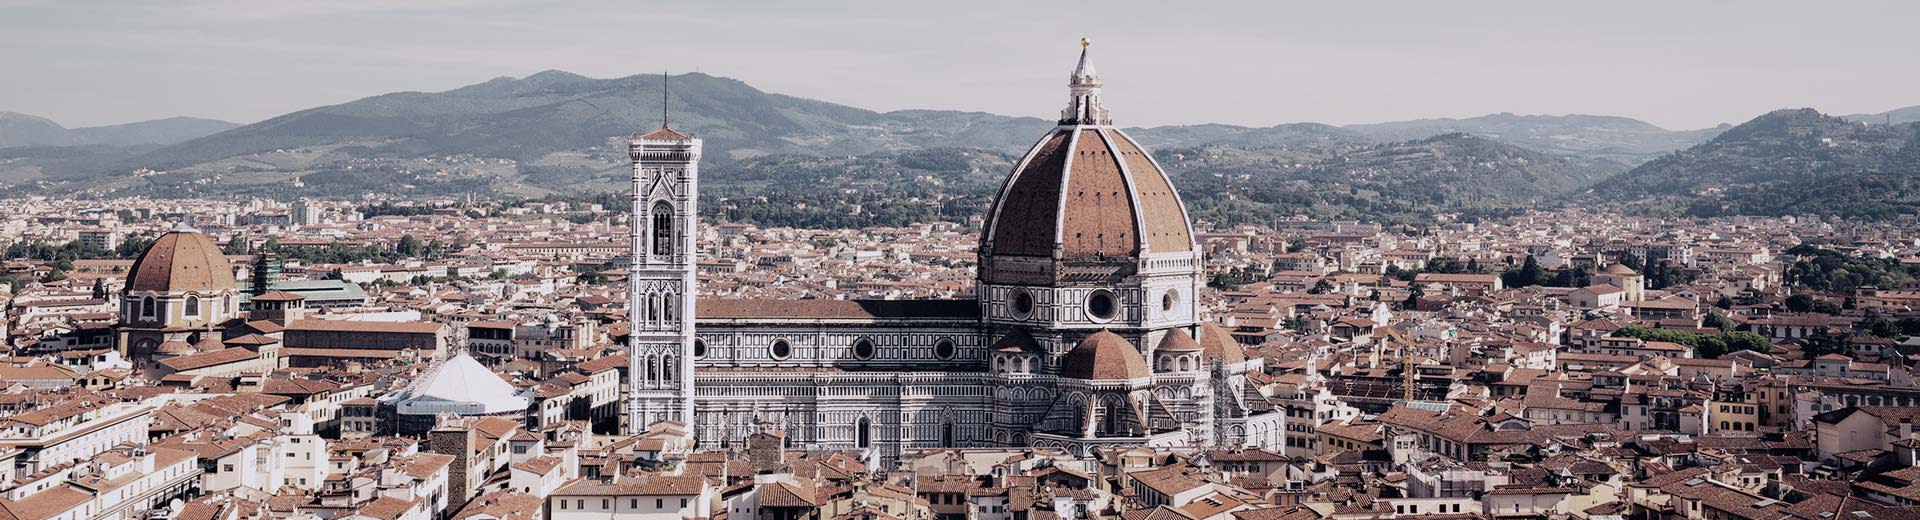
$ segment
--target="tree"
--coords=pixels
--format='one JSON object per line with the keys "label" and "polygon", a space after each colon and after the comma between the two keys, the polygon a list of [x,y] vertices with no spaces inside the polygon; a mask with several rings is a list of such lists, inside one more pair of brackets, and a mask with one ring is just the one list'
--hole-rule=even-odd
{"label": "tree", "polygon": [[245,255],[252,254],[252,249],[249,241],[244,234],[234,234],[222,248],[224,254],[231,255]]}
{"label": "tree", "polygon": [[1411,310],[1418,308],[1418,302],[1424,295],[1424,287],[1420,284],[1415,283],[1409,287],[1409,295],[1403,303],[1403,308]]}
{"label": "tree", "polygon": [[1705,359],[1716,359],[1729,352],[1729,346],[1726,340],[1721,336],[1706,336],[1699,338],[1694,346],[1695,357]]}
{"label": "tree", "polygon": [[1630,254],[1623,254],[1620,258],[1619,263],[1626,267],[1635,271],[1645,273],[1646,267],[1641,258],[1635,255]]}
{"label": "tree", "polygon": [[1728,351],[1747,350],[1764,354],[1771,353],[1773,347],[1772,343],[1763,336],[1749,331],[1736,331],[1725,334]]}
{"label": "tree", "polygon": [[1794,312],[1807,312],[1812,310],[1814,299],[1808,294],[1802,293],[1792,295],[1785,299],[1784,304],[1787,310]]}
{"label": "tree", "polygon": [[1898,337],[1901,332],[1899,327],[1893,322],[1883,319],[1875,319],[1868,322],[1864,329],[1867,334],[1877,337],[1884,338],[1891,338]]}
{"label": "tree", "polygon": [[1502,274],[1502,282],[1508,287],[1514,288],[1546,284],[1550,278],[1532,255],[1528,255],[1524,259],[1520,267]]}
{"label": "tree", "polygon": [[1323,294],[1331,291],[1335,288],[1329,281],[1324,278],[1321,278],[1307,291],[1311,294]]}
{"label": "tree", "polygon": [[117,245],[113,252],[113,257],[124,259],[129,259],[136,258],[143,253],[150,247],[152,240],[144,238],[129,237],[125,239]]}
{"label": "tree", "polygon": [[1920,335],[1920,317],[1908,317],[1899,319],[1896,323],[1902,334],[1909,335]]}
{"label": "tree", "polygon": [[1722,295],[1714,302],[1713,306],[1723,309],[1731,309],[1735,302],[1728,296]]}
{"label": "tree", "polygon": [[1738,325],[1734,321],[1717,313],[1709,312],[1703,320],[1703,325],[1721,330],[1723,332],[1730,331]]}
{"label": "tree", "polygon": [[43,283],[48,283],[65,280],[68,278],[65,270],[55,267],[48,272],[46,276],[42,280]]}
{"label": "tree", "polygon": [[410,234],[406,234],[400,239],[395,248],[396,253],[404,257],[413,257],[417,255],[421,252],[422,244],[420,240]]}
{"label": "tree", "polygon": [[92,290],[92,297],[95,299],[107,299],[109,295],[105,283],[105,278],[96,278]]}

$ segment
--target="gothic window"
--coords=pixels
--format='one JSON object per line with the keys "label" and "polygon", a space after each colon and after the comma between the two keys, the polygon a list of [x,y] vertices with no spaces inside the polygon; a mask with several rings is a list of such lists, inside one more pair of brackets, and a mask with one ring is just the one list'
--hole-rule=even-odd
{"label": "gothic window", "polygon": [[955,447],[955,426],[950,420],[941,425],[940,439],[941,447],[946,448],[951,448]]}
{"label": "gothic window", "polygon": [[1110,400],[1103,403],[1100,408],[1101,418],[1101,434],[1111,435],[1117,433],[1119,429],[1118,408],[1115,403]]}
{"label": "gothic window", "polygon": [[955,356],[956,352],[955,346],[950,340],[942,339],[934,346],[934,355],[938,358],[944,360],[950,360]]}
{"label": "gothic window", "polygon": [[200,313],[200,298],[194,295],[190,295],[185,299],[184,310],[184,315],[193,317],[197,317]]}
{"label": "gothic window", "polygon": [[676,381],[676,362],[673,356],[669,355],[664,357],[662,363],[665,381]]}
{"label": "gothic window", "polygon": [[871,426],[870,421],[863,417],[857,420],[855,437],[856,447],[861,448],[867,448],[871,446]]}
{"label": "gothic window", "polygon": [[157,307],[155,299],[149,296],[141,299],[140,316],[144,318],[153,318],[157,313]]}
{"label": "gothic window", "polygon": [[661,293],[662,323],[671,323],[675,318],[675,311],[674,307],[675,299],[671,293]]}
{"label": "gothic window", "polygon": [[655,202],[652,208],[652,238],[654,254],[660,256],[669,256],[674,254],[673,233],[673,209],[666,201]]}

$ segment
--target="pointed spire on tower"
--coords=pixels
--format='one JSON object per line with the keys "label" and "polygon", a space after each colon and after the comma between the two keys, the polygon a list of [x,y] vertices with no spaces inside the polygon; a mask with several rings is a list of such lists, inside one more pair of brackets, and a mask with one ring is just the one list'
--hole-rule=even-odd
{"label": "pointed spire on tower", "polygon": [[[672,130],[669,125],[669,77],[668,72],[663,70],[662,75],[662,110],[660,127],[654,131],[643,133],[636,133],[632,136],[632,140],[651,140],[688,141],[693,139],[690,135]],[[630,155],[635,152],[630,148]]]}
{"label": "pointed spire on tower", "polygon": [[1080,42],[1083,48],[1077,64],[1070,76],[1070,102],[1068,107],[1063,110],[1059,125],[1107,125],[1111,123],[1107,110],[1100,103],[1100,91],[1103,84],[1090,59],[1090,40],[1083,37]]}

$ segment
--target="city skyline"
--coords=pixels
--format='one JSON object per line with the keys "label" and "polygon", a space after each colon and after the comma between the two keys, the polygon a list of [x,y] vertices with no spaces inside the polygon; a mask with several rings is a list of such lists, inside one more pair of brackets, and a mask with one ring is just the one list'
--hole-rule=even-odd
{"label": "city skyline", "polygon": [[1920,70],[1887,66],[1914,52],[1897,25],[1911,5],[1861,3],[1812,13],[1788,3],[1742,3],[1739,12],[1712,5],[1541,6],[1517,3],[1477,4],[1473,9],[1417,4],[1376,7],[1236,5],[1200,13],[1136,14],[1148,5],[1030,7],[1002,4],[955,13],[888,4],[634,7],[626,10],[515,3],[415,3],[241,4],[214,2],[107,8],[32,1],[9,2],[0,43],[21,59],[11,69],[17,80],[0,87],[0,107],[79,127],[185,115],[250,123],[285,113],[397,91],[442,91],[495,78],[559,69],[594,77],[693,71],[739,79],[763,90],[877,110],[948,109],[1043,117],[1057,109],[1058,63],[1077,50],[1074,39],[1090,36],[1115,87],[1107,96],[1128,109],[1114,115],[1120,126],[1213,123],[1264,126],[1293,122],[1344,124],[1499,113],[1616,115],[1678,130],[1741,122],[1772,109],[1805,106],[1834,114],[1873,113],[1920,104],[1901,87],[1920,79]]}

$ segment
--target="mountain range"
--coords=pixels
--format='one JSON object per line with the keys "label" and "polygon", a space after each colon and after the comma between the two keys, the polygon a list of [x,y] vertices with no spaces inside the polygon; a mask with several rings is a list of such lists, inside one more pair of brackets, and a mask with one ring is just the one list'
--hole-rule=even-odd
{"label": "mountain range", "polygon": [[1660,158],[1599,183],[1580,198],[1642,213],[1690,214],[1699,216],[1820,214],[1864,218],[1887,218],[1895,215],[1920,213],[1920,123],[1873,124],[1825,115],[1805,108],[1774,111],[1722,133],[1708,142]]}
{"label": "mountain range", "polygon": [[31,146],[109,145],[116,146],[168,145],[210,135],[241,126],[236,123],[203,118],[177,117],[123,124],[69,129],[49,119],[15,112],[0,112],[0,148]]}
{"label": "mountain range", "polygon": [[[651,75],[601,79],[548,70],[522,78],[501,78],[442,92],[399,92],[303,110],[242,126],[218,130],[216,122],[198,123],[205,134],[169,144],[157,138],[75,136],[190,136],[192,132],[45,131],[52,122],[20,115],[0,121],[0,189],[90,194],[352,196],[368,193],[548,197],[625,188],[624,134],[658,127],[663,116],[663,77]],[[1655,168],[1702,169],[1703,165],[1676,162],[1740,127],[1671,131],[1636,120],[1612,116],[1495,114],[1473,118],[1436,119],[1340,126],[1304,122],[1261,127],[1206,124],[1126,129],[1164,161],[1199,217],[1235,223],[1298,215],[1415,220],[1441,212],[1497,212],[1578,201],[1625,204],[1647,210],[1677,200],[1648,190],[1679,186],[1649,181]],[[860,225],[917,215],[963,217],[977,209],[1011,162],[1054,122],[1047,119],[944,110],[875,111],[760,91],[739,80],[694,73],[670,77],[665,94],[671,126],[703,137],[705,184],[717,216],[788,225]],[[1631,186],[1647,196],[1595,197],[1588,190]],[[187,128],[186,121],[164,120],[125,127]],[[796,180],[837,182],[838,190],[823,190]],[[872,219],[826,217],[840,210]],[[1702,160],[1733,161],[1733,151]],[[1755,211],[1737,204],[1725,211]]]}

